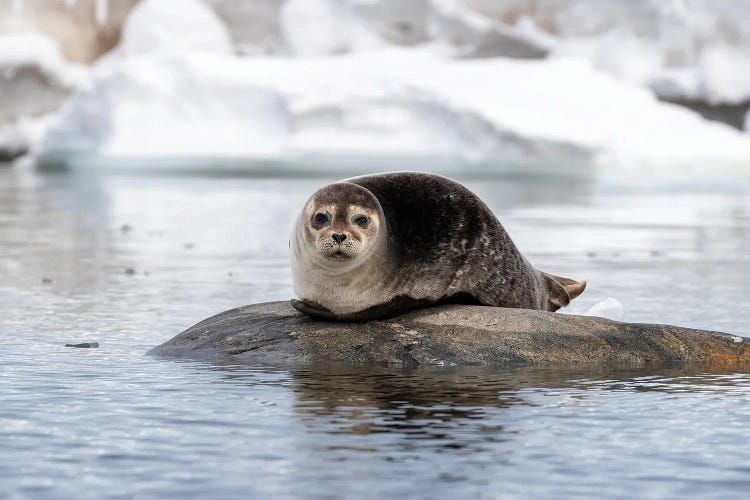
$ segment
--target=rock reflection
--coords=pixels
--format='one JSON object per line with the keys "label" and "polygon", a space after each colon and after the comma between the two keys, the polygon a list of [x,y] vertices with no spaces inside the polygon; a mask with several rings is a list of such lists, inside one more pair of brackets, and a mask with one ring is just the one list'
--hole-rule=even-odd
{"label": "rock reflection", "polygon": [[646,372],[642,370],[622,369],[588,371],[530,368],[503,371],[474,368],[430,370],[425,369],[405,370],[382,368],[360,369],[326,365],[291,371],[292,381],[291,386],[296,398],[294,408],[300,419],[314,431],[321,431],[331,435],[356,435],[397,434],[400,440],[396,446],[402,450],[412,450],[418,447],[472,451],[512,438],[514,432],[506,429],[504,411],[516,406],[536,407],[536,395],[569,389],[571,398],[585,397],[587,391],[630,391],[689,392],[730,390],[738,384],[747,384],[750,376],[719,372],[708,374],[686,369]]}

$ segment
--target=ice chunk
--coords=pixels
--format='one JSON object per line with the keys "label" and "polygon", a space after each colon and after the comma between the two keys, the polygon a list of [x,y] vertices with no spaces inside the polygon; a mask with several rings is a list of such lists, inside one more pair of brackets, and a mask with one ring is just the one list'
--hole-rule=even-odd
{"label": "ice chunk", "polygon": [[599,302],[592,306],[584,315],[600,317],[611,319],[617,321],[621,321],[624,315],[624,308],[621,302],[612,297],[607,297],[606,299]]}
{"label": "ice chunk", "polygon": [[166,155],[263,158],[280,156],[289,125],[288,112],[283,98],[275,91],[244,80],[237,80],[209,65],[194,67],[187,58],[168,55],[143,55],[105,62],[96,68],[90,84],[78,90],[66,104],[43,138],[39,147],[40,155],[57,159],[72,156],[157,157]]}

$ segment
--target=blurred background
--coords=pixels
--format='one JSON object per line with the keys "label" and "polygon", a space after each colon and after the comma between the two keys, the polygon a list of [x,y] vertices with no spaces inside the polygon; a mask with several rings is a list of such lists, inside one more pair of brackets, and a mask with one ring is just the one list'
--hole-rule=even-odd
{"label": "blurred background", "polygon": [[354,170],[423,168],[448,172],[574,171],[589,167],[746,173],[750,160],[750,3],[744,0],[639,0],[606,3],[590,0],[2,0],[0,7],[0,154],[6,160],[25,154],[42,165],[154,166],[201,169],[300,170]]}

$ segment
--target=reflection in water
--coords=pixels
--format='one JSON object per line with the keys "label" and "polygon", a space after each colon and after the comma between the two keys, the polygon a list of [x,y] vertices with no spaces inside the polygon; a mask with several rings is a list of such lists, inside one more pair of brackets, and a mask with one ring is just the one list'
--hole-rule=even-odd
{"label": "reflection in water", "polygon": [[[8,168],[0,171],[0,445],[0,490],[9,496],[34,498],[179,497],[438,497],[682,496],[693,495],[739,496],[750,489],[750,376],[728,373],[520,370],[498,371],[474,369],[408,370],[312,366],[290,372],[161,360],[143,356],[146,351],[207,316],[238,305],[291,297],[287,253],[288,231],[300,207],[315,188],[334,179],[97,175],[90,171],[45,174]],[[750,276],[750,199],[743,193],[618,188],[584,180],[546,178],[469,179],[466,183],[486,200],[530,259],[540,268],[590,280],[590,288],[571,310],[581,311],[610,294],[624,303],[628,320],[668,322],[746,334],[750,318],[750,296],[745,293]],[[67,349],[64,343],[99,342],[99,349]]]}
{"label": "reflection in water", "polygon": [[292,371],[292,389],[296,397],[294,408],[300,419],[311,427],[316,428],[322,425],[326,433],[363,435],[381,433],[397,433],[404,439],[398,443],[405,451],[426,448],[477,451],[504,439],[503,411],[495,411],[517,406],[538,406],[535,400],[525,396],[526,392],[568,390],[583,399],[586,391],[613,391],[679,393],[709,392],[713,394],[728,393],[750,381],[748,376],[717,372],[709,374],[689,369],[663,369],[646,373],[642,370],[608,369],[578,371],[534,367],[505,370],[480,368],[418,369],[359,368],[325,365],[317,365]]}
{"label": "reflection in water", "polygon": [[[275,380],[294,395],[290,409],[302,428],[292,470],[299,483],[292,493],[326,493],[325,484],[338,484],[342,494],[378,495],[399,490],[402,494],[487,494],[491,496],[641,494],[671,495],[741,491],[750,485],[746,476],[750,455],[742,443],[750,443],[750,432],[743,423],[750,415],[750,375],[727,372],[705,373],[683,369],[641,370],[565,370],[526,368],[512,370],[472,369],[398,369],[315,365],[283,375],[278,371]],[[222,383],[242,387],[252,395],[259,372],[236,366],[212,368],[223,373]]]}

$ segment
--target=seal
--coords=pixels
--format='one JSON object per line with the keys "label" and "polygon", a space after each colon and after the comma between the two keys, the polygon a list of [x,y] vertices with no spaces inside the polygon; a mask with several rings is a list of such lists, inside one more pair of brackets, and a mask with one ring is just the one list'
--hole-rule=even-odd
{"label": "seal", "polygon": [[474,304],[491,306],[555,311],[582,293],[587,283],[538,271],[523,257],[499,221],[479,197],[457,182],[441,176],[418,172],[396,172],[356,177],[325,186],[314,193],[305,205],[296,222],[290,241],[292,276],[296,298],[291,305],[300,312],[319,319],[346,321],[362,321],[388,318],[413,309],[444,303]]}

